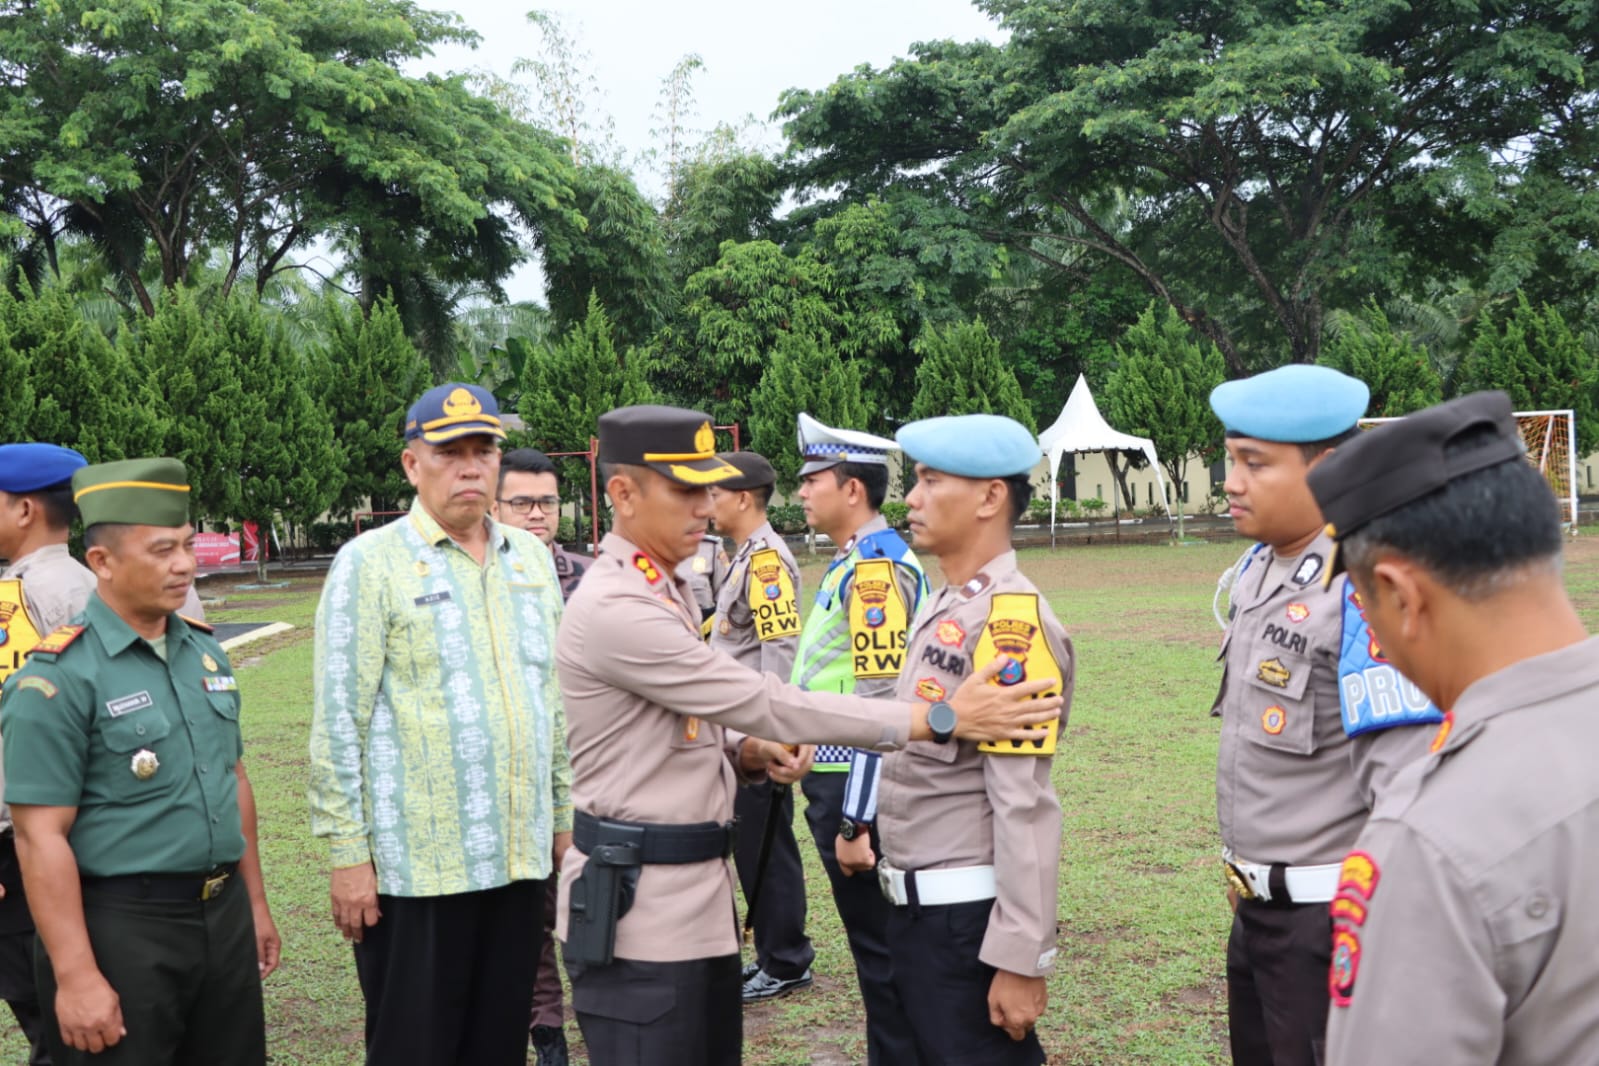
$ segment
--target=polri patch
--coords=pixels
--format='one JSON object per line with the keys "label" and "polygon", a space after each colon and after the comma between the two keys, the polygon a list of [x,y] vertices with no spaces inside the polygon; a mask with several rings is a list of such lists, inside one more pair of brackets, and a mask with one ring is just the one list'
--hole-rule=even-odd
{"label": "polri patch", "polygon": [[203,688],[209,693],[215,693],[237,691],[238,687],[235,675],[216,675],[202,678]]}
{"label": "polri patch", "polygon": [[1300,623],[1306,620],[1310,615],[1310,610],[1306,604],[1295,602],[1287,604],[1286,615],[1289,621],[1295,623]]}
{"label": "polri patch", "polygon": [[1258,665],[1257,679],[1270,686],[1281,689],[1286,689],[1291,679],[1292,673],[1278,658],[1263,661]]}
{"label": "polri patch", "polygon": [[926,677],[917,682],[915,690],[917,696],[930,703],[937,702],[944,699],[946,695],[946,688],[933,677]]}
{"label": "polri patch", "polygon": [[1376,861],[1367,853],[1360,851],[1352,851],[1343,862],[1337,889],[1341,895],[1347,890],[1361,900],[1370,901],[1380,879],[1380,870]]}
{"label": "polri patch", "polygon": [[1329,975],[1329,990],[1333,1004],[1339,1007],[1346,1007],[1351,1004],[1362,949],[1358,932],[1345,926],[1340,926],[1334,929],[1332,953]]}
{"label": "polri patch", "polygon": [[117,718],[136,711],[154,706],[153,700],[147,690],[120,697],[107,701],[105,705],[111,718]]}
{"label": "polri patch", "polygon": [[54,698],[58,692],[57,686],[43,677],[30,675],[22,678],[17,682],[16,689],[20,691],[37,691],[46,699]]}
{"label": "polri patch", "polygon": [[1366,906],[1358,900],[1346,895],[1339,895],[1332,902],[1330,906],[1330,914],[1334,922],[1346,922],[1358,926],[1364,924],[1367,912]]}
{"label": "polri patch", "polygon": [[453,597],[448,589],[437,591],[417,597],[413,601],[415,606],[422,607],[449,601]]}
{"label": "polri patch", "polygon": [[947,646],[956,647],[961,646],[964,642],[966,635],[962,627],[956,622],[952,620],[940,621],[936,629],[936,636],[939,642]]}
{"label": "polri patch", "polygon": [[1295,572],[1293,579],[1295,583],[1302,586],[1311,583],[1320,575],[1324,564],[1323,558],[1318,554],[1313,553],[1305,556]]}

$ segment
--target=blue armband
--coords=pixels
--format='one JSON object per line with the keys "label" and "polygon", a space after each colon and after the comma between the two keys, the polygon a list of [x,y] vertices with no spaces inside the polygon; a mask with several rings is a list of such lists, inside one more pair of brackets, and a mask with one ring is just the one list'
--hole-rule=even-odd
{"label": "blue armband", "polygon": [[1347,736],[1353,736],[1398,726],[1442,723],[1445,717],[1413,683],[1386,660],[1366,621],[1352,582],[1343,576],[1342,635],[1338,673],[1343,726]]}

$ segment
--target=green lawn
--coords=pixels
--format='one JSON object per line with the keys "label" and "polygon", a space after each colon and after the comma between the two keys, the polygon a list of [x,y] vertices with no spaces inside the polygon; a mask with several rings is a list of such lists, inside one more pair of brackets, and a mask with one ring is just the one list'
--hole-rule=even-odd
{"label": "green lawn", "polygon": [[[1066,814],[1060,895],[1061,959],[1040,1033],[1053,1064],[1200,1064],[1226,1061],[1222,953],[1228,915],[1217,873],[1212,791],[1216,722],[1206,716],[1219,675],[1214,660],[1219,635],[1210,607],[1217,574],[1234,561],[1241,543],[1180,547],[1104,547],[1022,552],[1023,568],[1039,583],[1074,639],[1079,659],[1076,699],[1055,775]],[[245,702],[246,755],[258,796],[268,888],[284,941],[284,965],[267,986],[269,1044],[273,1063],[345,1065],[360,1062],[360,1001],[348,949],[329,923],[325,856],[309,833],[304,794],[315,580],[297,579],[290,589],[230,594],[214,620],[289,621],[298,628],[234,653]],[[752,1065],[856,1063],[865,1057],[848,953],[805,828],[797,826],[812,888],[810,929],[819,949],[813,990],[746,1012],[746,1062]],[[1567,580],[1590,627],[1599,626],[1599,542],[1586,538],[1573,542]],[[0,1023],[0,1063],[20,1063],[26,1058],[8,1013]],[[806,562],[804,579],[813,587],[821,562]],[[575,1023],[568,1024],[575,1048],[582,1048]]]}

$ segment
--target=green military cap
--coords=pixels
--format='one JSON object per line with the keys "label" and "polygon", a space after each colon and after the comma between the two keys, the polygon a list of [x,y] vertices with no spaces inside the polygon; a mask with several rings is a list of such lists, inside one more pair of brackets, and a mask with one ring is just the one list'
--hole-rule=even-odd
{"label": "green military cap", "polygon": [[87,466],[76,471],[72,478],[73,495],[86,527],[106,523],[178,527],[188,524],[189,484],[185,465],[179,460],[168,458],[142,458]]}
{"label": "green military cap", "polygon": [[740,475],[740,471],[717,455],[713,428],[709,416],[701,412],[660,405],[634,405],[611,410],[598,419],[598,458],[600,462],[645,466],[676,482],[697,487],[723,483]]}

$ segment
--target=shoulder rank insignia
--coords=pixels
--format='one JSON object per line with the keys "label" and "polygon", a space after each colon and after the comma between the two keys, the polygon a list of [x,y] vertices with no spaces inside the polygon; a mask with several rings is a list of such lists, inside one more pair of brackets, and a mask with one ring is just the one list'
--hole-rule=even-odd
{"label": "shoulder rank insignia", "polygon": [[653,560],[646,554],[638,551],[633,557],[633,566],[642,573],[646,580],[651,584],[657,584],[661,579],[661,574]]}
{"label": "shoulder rank insignia", "polygon": [[85,631],[85,625],[68,624],[58,627],[41,640],[32,650],[30,654],[58,655],[63,651]]}
{"label": "shoulder rank insignia", "polygon": [[[1035,593],[997,593],[992,596],[989,614],[980,634],[973,658],[973,669],[980,669],[1001,655],[1010,661],[990,683],[1004,686],[1017,684],[1031,676],[1060,678],[1062,671],[1049,648],[1041,626],[1039,598]],[[999,755],[1052,755],[1056,752],[1059,718],[1043,724],[1038,739],[985,742],[978,744],[978,751]],[[1062,689],[1058,683],[1040,696],[1059,695]]]}
{"label": "shoulder rank insignia", "polygon": [[214,632],[214,627],[206,622],[180,614],[179,617],[190,627],[202,632],[209,634]]}

